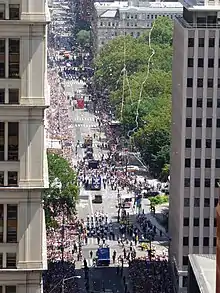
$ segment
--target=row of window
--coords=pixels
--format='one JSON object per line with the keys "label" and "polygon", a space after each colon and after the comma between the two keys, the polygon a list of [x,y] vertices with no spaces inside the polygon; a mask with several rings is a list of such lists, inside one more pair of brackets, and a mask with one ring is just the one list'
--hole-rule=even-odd
{"label": "row of window", "polygon": [[[197,168],[201,168],[201,160],[200,158],[196,158],[194,163],[194,167]],[[185,158],[185,168],[190,168],[191,166],[191,158]],[[212,160],[210,159],[205,159],[205,168],[211,168],[211,164]],[[215,162],[215,168],[220,168],[220,159],[216,159]]]}
{"label": "row of window", "polygon": [[139,18],[140,20],[153,19],[157,19],[159,17],[167,17],[171,19],[172,19],[176,16],[181,14],[176,13],[174,14],[169,13],[171,14],[147,14],[143,13],[138,15],[134,15],[134,16],[127,13],[123,14],[120,15],[122,15],[122,19],[137,19]]}
{"label": "row of window", "polygon": [[[5,286],[5,293],[16,293],[16,286]],[[3,293],[3,286],[0,286],[0,293]]]}
{"label": "row of window", "polygon": [[5,143],[6,127],[6,123],[2,122],[0,122],[0,161],[5,161],[3,160],[12,161],[18,161],[19,157],[19,123],[17,122],[8,122],[7,133],[7,139],[8,143],[7,150],[7,154],[6,152]]}
{"label": "row of window", "polygon": [[14,171],[8,171],[7,174],[8,175],[7,178],[7,182],[5,182],[5,173],[4,171],[0,171],[0,187],[14,187],[18,186],[18,172]]}
{"label": "row of window", "polygon": [[[200,200],[201,202],[200,198],[195,197],[194,200],[194,207],[200,207]],[[210,207],[210,198],[204,198],[204,207]],[[190,205],[190,198],[184,198],[184,207],[189,207]],[[216,207],[218,203],[219,199],[217,198],[215,198],[214,201],[214,207]]]}
{"label": "row of window", "polygon": [[[208,41],[208,47],[215,47],[215,45],[216,39],[214,38],[209,38]],[[205,38],[198,38],[198,47],[204,47],[205,45]],[[195,43],[195,39],[193,38],[188,38],[188,47],[194,47]],[[218,46],[220,47],[220,39],[219,42]]]}
{"label": "row of window", "polygon": [[[214,126],[212,124],[212,118],[206,118],[206,127],[210,127]],[[202,118],[196,118],[196,127],[202,127],[202,121],[203,123]],[[192,127],[192,118],[186,118],[186,127]],[[216,119],[216,127],[219,128],[220,128],[220,119]]]}
{"label": "row of window", "polygon": [[[194,178],[194,187],[200,187],[201,185],[201,179],[199,178]],[[204,186],[206,187],[210,187],[211,185],[211,179],[207,178],[205,178],[204,182]],[[186,187],[190,187],[190,180],[191,182],[190,178],[185,178],[184,182],[184,186]],[[218,184],[220,181],[219,179],[215,179],[215,186],[216,188],[219,187]]]}
{"label": "row of window", "polygon": [[[191,148],[192,144],[192,139],[187,139],[189,138],[185,139],[185,147],[187,148]],[[197,148],[201,148],[202,146],[202,140],[200,139],[196,139],[195,142],[195,147]],[[212,146],[212,140],[210,139],[206,139],[205,142],[205,147],[207,148],[211,148]],[[215,146],[218,150],[220,147],[220,139],[216,139],[215,144]]]}
{"label": "row of window", "polygon": [[[211,98],[207,98],[206,103],[206,107],[208,108],[212,108],[213,106],[213,99]],[[197,98],[196,103],[196,107],[201,108],[203,107],[203,99],[201,98]],[[190,108],[193,106],[193,99],[191,98],[187,98],[186,101],[186,106]],[[217,99],[217,108],[220,108],[220,99]]]}
{"label": "row of window", "polygon": [[[17,228],[18,212],[18,208],[16,204],[7,204],[5,210],[3,204],[0,204],[0,243],[2,243],[6,241],[8,243],[17,243]],[[5,217],[4,218],[4,213],[6,213],[6,222],[4,221]],[[6,229],[6,235],[4,235],[5,227]]]}
{"label": "row of window", "polygon": [[[0,78],[19,78],[20,74],[20,40],[18,39],[0,39]],[[8,42],[8,60],[6,60],[6,51],[7,45],[6,47],[6,42]],[[8,64],[8,68],[6,68],[7,63]]]}
{"label": "row of window", "polygon": [[[208,89],[209,88],[213,88],[214,84],[214,79],[212,78],[208,78],[206,84]],[[197,78],[197,81],[196,86],[200,88],[202,88],[204,85],[204,79],[202,78]],[[187,78],[187,87],[189,88],[193,87],[193,78]],[[217,87],[220,88],[220,78],[218,78],[217,83]]]}
{"label": "row of window", "polygon": [[3,255],[4,254],[0,253],[0,269],[16,269],[16,253],[6,253],[6,263],[4,266],[3,261]]}
{"label": "row of window", "polygon": [[[205,247],[209,246],[209,244],[210,238],[208,237],[203,237],[203,246],[207,246]],[[183,246],[189,246],[189,237],[183,237]],[[199,237],[193,237],[193,246],[199,246]]]}
{"label": "row of window", "polygon": [[[198,58],[198,62],[197,66],[200,68],[203,68],[204,66],[204,58]],[[214,58],[208,58],[208,68],[214,68]],[[188,58],[188,67],[193,67],[194,65],[194,58]],[[218,66],[220,69],[220,59],[218,59]]]}
{"label": "row of window", "polygon": [[18,4],[9,4],[8,9],[8,17],[6,11],[7,6],[4,4],[0,4],[0,20],[19,20],[20,18],[20,5]]}
{"label": "row of window", "polygon": [[[209,227],[210,225],[210,218],[204,218],[203,222],[203,226],[205,227]],[[193,226],[195,227],[199,227],[200,223],[200,218],[194,218],[193,221]],[[189,218],[184,218],[183,221],[183,225],[186,227],[190,226],[189,225]],[[214,222],[214,227],[217,227],[217,222],[215,217]]]}
{"label": "row of window", "polygon": [[19,89],[14,89],[15,88],[11,89],[8,89],[7,94],[8,99],[6,101],[6,90],[4,89],[0,89],[0,104],[19,104]]}

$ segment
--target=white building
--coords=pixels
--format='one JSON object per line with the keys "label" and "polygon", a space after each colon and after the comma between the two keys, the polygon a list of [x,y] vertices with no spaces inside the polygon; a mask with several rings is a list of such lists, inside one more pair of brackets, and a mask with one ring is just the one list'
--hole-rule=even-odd
{"label": "white building", "polygon": [[178,2],[140,2],[138,0],[134,1],[129,1],[101,2],[95,2],[96,18],[96,27],[97,47],[99,48],[110,40],[117,36],[122,35],[130,35],[134,37],[137,37],[148,29],[150,29],[154,20],[161,16],[165,16],[174,19],[174,17],[182,15],[183,10],[182,5]]}
{"label": "white building", "polygon": [[182,292],[186,290],[187,282],[188,254],[212,254],[216,252],[216,212],[215,207],[218,202],[219,192],[218,183],[220,179],[220,55],[220,6],[218,0],[182,0],[184,8],[182,17],[177,17],[174,27],[173,48],[174,48],[173,59],[172,122],[171,180],[170,185],[169,220],[169,231],[171,239],[170,252],[175,264],[175,272]]}
{"label": "white building", "polygon": [[49,20],[49,16],[45,0],[0,0],[0,293],[42,293],[42,270],[47,269],[46,248],[46,237],[44,213],[42,202],[42,191],[48,186],[47,163],[44,142],[44,110],[46,106],[45,89],[47,88],[46,69],[47,32],[46,27]]}

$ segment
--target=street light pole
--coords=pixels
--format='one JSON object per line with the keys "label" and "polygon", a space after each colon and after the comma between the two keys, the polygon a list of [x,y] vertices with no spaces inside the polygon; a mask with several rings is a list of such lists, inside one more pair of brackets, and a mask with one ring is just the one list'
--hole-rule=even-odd
{"label": "street light pole", "polygon": [[67,281],[73,279],[79,279],[82,277],[78,275],[79,276],[73,276],[68,278],[64,278],[62,281],[62,288],[61,292],[64,293],[65,293],[65,281]]}

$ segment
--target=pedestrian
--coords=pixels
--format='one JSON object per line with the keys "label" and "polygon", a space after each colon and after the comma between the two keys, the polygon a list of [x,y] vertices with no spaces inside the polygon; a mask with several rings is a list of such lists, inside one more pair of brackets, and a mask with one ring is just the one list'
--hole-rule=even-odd
{"label": "pedestrian", "polygon": [[90,257],[92,260],[93,255],[93,251],[91,249],[90,253]]}

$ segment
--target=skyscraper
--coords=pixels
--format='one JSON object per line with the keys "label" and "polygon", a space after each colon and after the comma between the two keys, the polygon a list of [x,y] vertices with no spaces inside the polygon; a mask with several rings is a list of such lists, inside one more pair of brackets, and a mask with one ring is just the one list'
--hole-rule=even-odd
{"label": "skyscraper", "polygon": [[220,71],[220,37],[219,33],[220,23],[220,2],[213,0],[184,0],[180,3],[184,5],[183,16],[176,19],[174,26],[173,49],[174,47],[173,66],[172,118],[171,178],[170,196],[169,232],[171,239],[170,251],[174,264],[175,275],[179,275],[179,286],[185,288],[187,284],[187,274],[188,254],[211,254],[216,252],[216,216],[215,207],[218,201],[218,182],[220,178]]}
{"label": "skyscraper", "polygon": [[47,267],[46,250],[46,236],[44,214],[42,203],[42,191],[48,185],[47,178],[47,167],[46,154],[44,146],[44,110],[46,106],[44,90],[47,86],[46,73],[46,53],[47,47],[46,40],[46,25],[49,20],[49,16],[45,0],[0,0],[0,293],[40,293],[42,289],[42,270]]}

